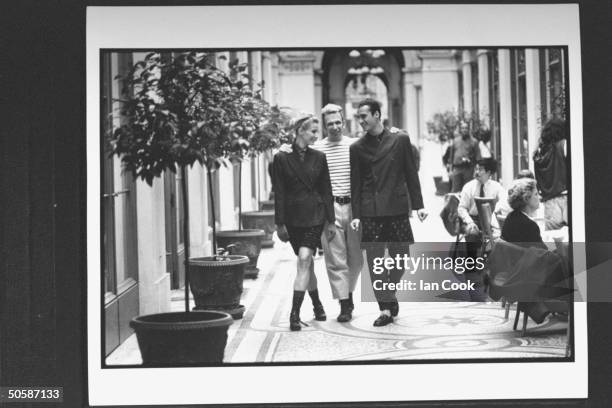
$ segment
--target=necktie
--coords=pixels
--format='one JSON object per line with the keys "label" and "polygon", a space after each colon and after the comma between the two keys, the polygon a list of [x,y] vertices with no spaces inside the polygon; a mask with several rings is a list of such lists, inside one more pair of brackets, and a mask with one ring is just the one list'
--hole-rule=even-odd
{"label": "necktie", "polygon": [[481,197],[485,197],[484,186],[485,185],[481,183],[480,186],[480,194],[479,196]]}

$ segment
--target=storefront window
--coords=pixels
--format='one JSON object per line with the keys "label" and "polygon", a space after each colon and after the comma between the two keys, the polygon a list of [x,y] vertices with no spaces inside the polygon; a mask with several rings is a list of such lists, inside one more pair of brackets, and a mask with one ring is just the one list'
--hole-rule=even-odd
{"label": "storefront window", "polygon": [[529,168],[529,153],[527,115],[526,90],[525,50],[511,50],[512,96],[513,137],[514,151],[515,152],[514,163],[515,175],[521,170]]}

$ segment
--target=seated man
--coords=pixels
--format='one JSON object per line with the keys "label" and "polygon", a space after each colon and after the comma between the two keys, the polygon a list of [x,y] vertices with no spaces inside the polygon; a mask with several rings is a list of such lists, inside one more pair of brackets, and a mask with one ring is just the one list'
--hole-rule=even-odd
{"label": "seated man", "polygon": [[[475,178],[464,185],[461,191],[460,199],[457,211],[462,224],[462,231],[465,235],[465,239],[467,244],[467,256],[475,258],[478,254],[478,249],[482,244],[482,228],[475,199],[476,197],[489,198],[493,198],[496,203],[507,201],[507,194],[502,185],[490,177],[496,172],[497,162],[492,158],[478,159],[475,171]],[[471,293],[472,300],[477,301],[485,301],[486,299],[482,285],[482,271],[475,270],[467,272],[465,278],[477,282],[476,286],[478,290]],[[492,217],[491,222],[493,229],[499,229],[496,218]]]}

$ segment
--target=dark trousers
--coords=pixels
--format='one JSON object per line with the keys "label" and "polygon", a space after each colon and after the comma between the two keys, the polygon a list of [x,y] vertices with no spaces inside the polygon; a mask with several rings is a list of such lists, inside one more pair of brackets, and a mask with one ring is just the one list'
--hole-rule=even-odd
{"label": "dark trousers", "polygon": [[[458,276],[459,281],[464,282],[468,280],[474,283],[475,290],[468,291],[469,293],[470,301],[479,302],[487,301],[487,296],[485,291],[484,278],[484,270],[479,270],[475,269],[471,271],[467,271],[463,274]],[[465,233],[466,249],[465,254],[459,254],[459,256],[466,256],[474,259],[480,255],[482,255],[480,251],[483,241],[482,231],[475,234],[471,233]],[[472,216],[473,221],[475,222],[479,229],[483,229],[478,216]]]}
{"label": "dark trousers", "polygon": [[453,167],[451,178],[452,188],[451,192],[460,192],[465,184],[474,178],[474,166],[460,166],[458,167]]}
{"label": "dark trousers", "polygon": [[[374,274],[373,267],[374,259],[384,257],[386,248],[388,249],[389,255],[392,259],[399,253],[403,258],[403,254],[409,254],[409,247],[403,243],[387,242],[389,243],[379,242],[362,242],[362,246],[366,252],[366,257],[369,269],[370,278],[372,283],[376,280],[386,283],[398,283],[406,270],[393,268],[389,270],[385,270],[380,274]],[[375,297],[379,305],[381,311],[389,308],[391,304],[397,303],[396,290],[386,288],[383,290],[374,290]]]}

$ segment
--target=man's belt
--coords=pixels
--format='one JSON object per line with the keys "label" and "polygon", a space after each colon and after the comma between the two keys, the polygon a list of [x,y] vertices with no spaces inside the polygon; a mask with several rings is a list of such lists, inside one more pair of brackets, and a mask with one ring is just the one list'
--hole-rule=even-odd
{"label": "man's belt", "polygon": [[349,204],[351,201],[351,197],[349,196],[334,196],[334,201],[340,204]]}

